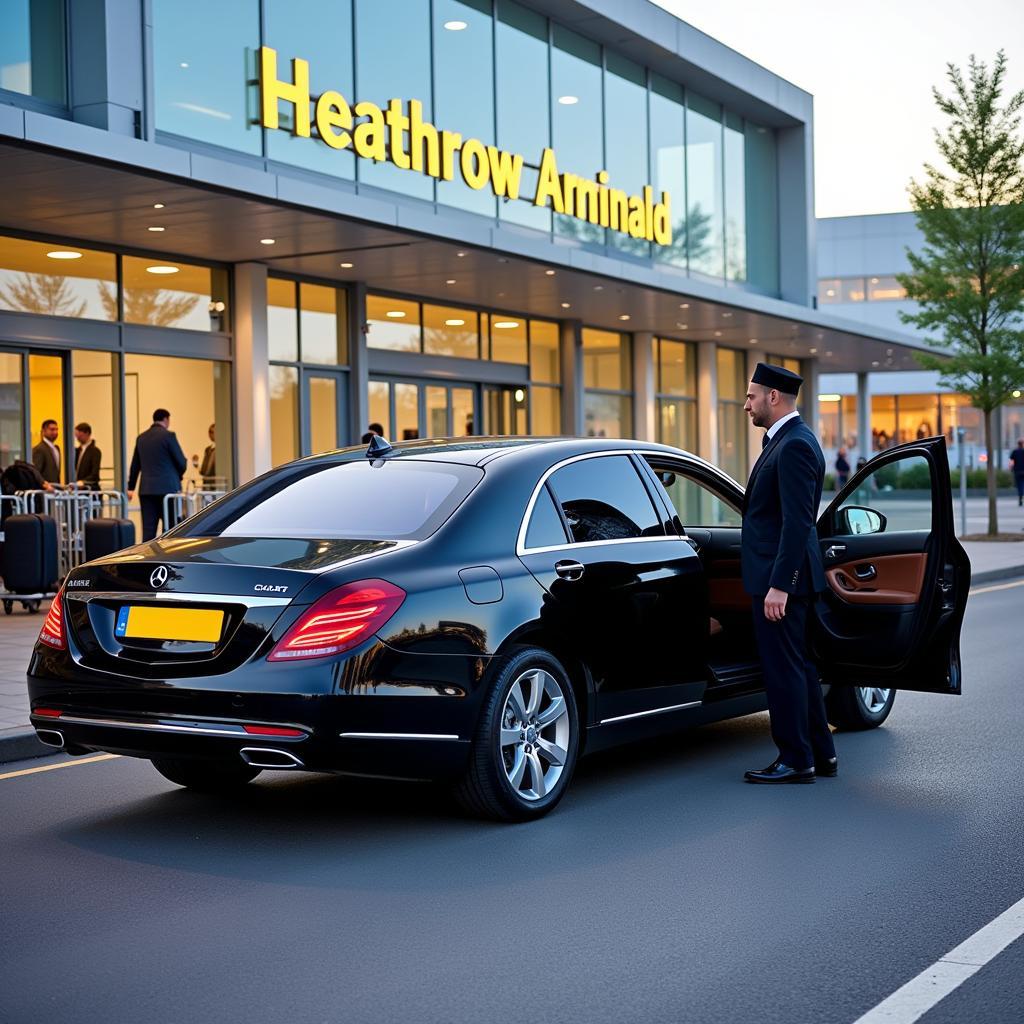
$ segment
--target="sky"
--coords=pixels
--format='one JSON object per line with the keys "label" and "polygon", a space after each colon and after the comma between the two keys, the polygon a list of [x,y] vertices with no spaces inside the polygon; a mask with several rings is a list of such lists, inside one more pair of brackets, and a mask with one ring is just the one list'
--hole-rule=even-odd
{"label": "sky", "polygon": [[1009,60],[1004,97],[1024,88],[1024,0],[866,0],[838,5],[802,0],[652,0],[685,21],[814,95],[815,117],[816,214],[820,217],[896,212],[910,209],[907,187],[911,177],[922,177],[923,163],[937,159],[933,131],[943,120],[932,98],[932,85],[947,92],[946,65],[951,62],[965,68],[971,54],[990,64],[1001,47]]}

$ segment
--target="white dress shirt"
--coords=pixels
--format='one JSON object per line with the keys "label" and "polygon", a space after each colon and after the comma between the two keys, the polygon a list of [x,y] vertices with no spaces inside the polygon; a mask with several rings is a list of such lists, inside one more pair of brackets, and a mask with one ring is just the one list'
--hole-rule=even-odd
{"label": "white dress shirt", "polygon": [[786,422],[801,415],[795,410],[776,421],[772,426],[767,429],[766,434],[767,440],[770,441]]}

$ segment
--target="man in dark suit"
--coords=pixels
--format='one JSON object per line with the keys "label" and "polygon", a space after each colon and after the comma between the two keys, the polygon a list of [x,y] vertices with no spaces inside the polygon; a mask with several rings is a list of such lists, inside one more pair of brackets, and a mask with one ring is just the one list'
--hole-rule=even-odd
{"label": "man in dark suit", "polygon": [[74,427],[75,436],[78,443],[75,460],[75,480],[81,486],[88,489],[98,490],[101,464],[101,452],[93,441],[90,423],[82,422]]}
{"label": "man in dark suit", "polygon": [[[203,488],[207,490],[215,490],[217,485],[216,458],[215,424],[211,424],[208,431],[208,435],[211,443],[205,448],[199,471]],[[193,464],[198,463],[198,457],[193,455]]]}
{"label": "man in dark suit", "polygon": [[762,451],[750,475],[744,498],[741,559],[743,587],[752,597],[753,622],[770,712],[772,737],[778,748],[778,757],[768,768],[746,772],[745,780],[756,783],[814,783],[816,775],[835,776],[837,763],[816,667],[808,660],[806,635],[809,612],[817,594],[827,587],[815,527],[826,465],[818,441],[796,410],[796,398],[803,378],[781,367],[759,362],[749,385],[744,408],[755,426],[767,428]]}
{"label": "man in dark suit", "polygon": [[56,442],[59,432],[58,422],[52,419],[43,420],[40,431],[41,440],[32,450],[32,462],[47,483],[54,484],[60,484],[61,480],[60,468],[61,456],[60,449]]}
{"label": "man in dark suit", "polygon": [[167,409],[159,408],[153,412],[153,422],[150,428],[138,436],[130,468],[127,497],[132,501],[141,470],[140,502],[142,517],[142,541],[150,540],[156,537],[158,525],[163,519],[163,500],[166,494],[179,492],[183,475],[187,467],[187,460],[174,433],[169,430],[170,414]]}

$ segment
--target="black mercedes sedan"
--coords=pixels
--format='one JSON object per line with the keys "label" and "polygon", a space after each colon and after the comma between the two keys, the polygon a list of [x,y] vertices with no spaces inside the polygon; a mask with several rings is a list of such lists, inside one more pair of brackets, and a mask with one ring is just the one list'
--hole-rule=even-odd
{"label": "black mercedes sedan", "polygon": [[[659,732],[756,712],[766,707],[752,635],[750,604],[739,576],[742,487],[694,455],[662,445],[607,439],[474,438],[352,448],[284,465],[237,489],[158,539],[72,570],[48,612],[28,669],[32,722],[41,740],[75,755],[99,750],[149,759],[160,773],[184,787],[226,791],[272,769],[450,781],[471,811],[501,820],[528,820],[550,811],[565,793],[580,755]],[[813,640],[833,725],[867,729],[884,721],[899,689],[960,693],[959,637],[970,579],[969,563],[954,534],[948,465],[942,437],[896,447],[871,460],[832,501],[817,525],[829,587],[816,609]]]}

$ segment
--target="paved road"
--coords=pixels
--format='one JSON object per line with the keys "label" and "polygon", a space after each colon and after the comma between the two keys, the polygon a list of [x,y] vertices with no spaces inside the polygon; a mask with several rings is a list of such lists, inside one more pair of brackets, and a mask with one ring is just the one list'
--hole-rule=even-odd
{"label": "paved road", "polygon": [[[966,698],[901,694],[884,729],[838,737],[842,776],[810,787],[754,788],[738,781],[743,769],[771,760],[763,714],[586,761],[558,812],[540,823],[509,828],[460,818],[432,789],[303,776],[264,777],[231,804],[177,790],[140,761],[114,759],[0,780],[3,855],[0,870],[0,1019],[6,1024],[100,1021],[181,1022],[588,1022],[851,1022],[1024,895],[1021,849],[1024,772],[1021,767],[1022,675],[1017,657],[1024,586],[973,596],[965,630]],[[1019,941],[924,1017],[924,1024],[969,1021],[1020,1023],[1024,1001],[1024,942]],[[4,766],[3,772],[61,761],[55,758]]]}

